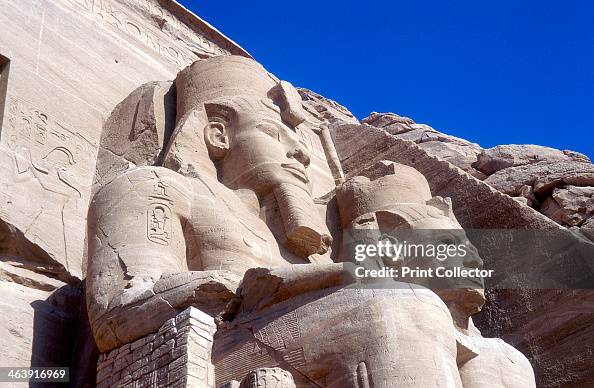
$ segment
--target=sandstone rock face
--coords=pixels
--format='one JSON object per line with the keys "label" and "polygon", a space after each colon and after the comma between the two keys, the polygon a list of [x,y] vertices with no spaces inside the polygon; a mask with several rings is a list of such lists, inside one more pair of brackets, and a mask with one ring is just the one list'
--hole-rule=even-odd
{"label": "sandstone rock face", "polygon": [[590,186],[582,187],[569,185],[564,188],[555,188],[552,193],[551,197],[547,197],[543,203],[541,210],[542,213],[561,224],[571,226],[583,226],[594,214],[594,187]]}
{"label": "sandstone rock face", "polygon": [[[19,366],[30,365],[32,353],[36,358],[35,363],[40,366],[49,363],[57,366],[60,361],[70,362],[67,358],[60,360],[53,360],[52,354],[47,352],[44,347],[50,345],[55,346],[54,340],[65,334],[64,331],[68,331],[68,327],[73,328],[72,322],[67,322],[58,311],[52,312],[53,306],[46,301],[51,293],[9,281],[1,280],[0,285],[3,297],[2,333],[3,359],[7,366]],[[60,356],[67,356],[71,354],[70,344],[62,344],[63,349],[55,349],[61,352]],[[46,327],[40,331],[45,323]],[[35,324],[29,325],[29,321]],[[76,314],[73,319],[76,321]]]}
{"label": "sandstone rock face", "polygon": [[568,227],[579,227],[585,224],[593,215],[590,200],[594,169],[589,158],[582,154],[572,151],[561,151],[546,147],[531,145],[505,145],[483,150],[479,155],[474,167],[488,175],[485,181],[499,190],[514,197],[528,205],[538,210],[543,214],[562,225]]}
{"label": "sandstone rock face", "polygon": [[565,161],[556,163],[539,163],[505,169],[498,172],[488,177],[485,182],[503,192],[510,195],[518,195],[523,186],[529,186],[535,194],[544,195],[550,192],[556,187],[567,185],[589,186],[594,185],[594,165],[580,162]]}
{"label": "sandstone rock face", "polygon": [[38,366],[59,366],[70,365],[77,339],[80,302],[80,291],[73,287],[31,271],[14,267],[3,262],[0,269],[0,290],[2,294],[2,300],[0,306],[2,313],[0,328],[0,344],[3,348],[2,361],[5,366],[21,367]]}
{"label": "sandstone rock face", "polygon": [[[333,128],[333,136],[343,169],[347,177],[356,175],[379,160],[389,160],[414,167],[426,177],[432,192],[436,195],[452,198],[454,212],[464,228],[523,228],[527,226],[544,229],[557,229],[558,225],[531,208],[521,205],[508,196],[461,171],[449,163],[429,154],[415,143],[398,138],[372,126],[364,125],[341,125]],[[484,211],[484,202],[496,204],[489,212]]]}
{"label": "sandstone rock face", "polygon": [[298,88],[298,91],[303,101],[304,109],[315,118],[321,122],[333,123],[338,122],[357,123],[358,121],[348,109],[340,105],[334,101],[328,99],[310,90],[302,88]]}
{"label": "sandstone rock face", "polygon": [[584,231],[588,229],[588,220],[594,216],[592,205],[592,188],[594,184],[594,164],[576,161],[560,161],[555,163],[542,162],[506,168],[499,171],[488,177],[485,182],[505,193],[514,196],[526,198],[527,203],[561,225],[569,227],[584,227]]}
{"label": "sandstone rock face", "polygon": [[[482,331],[493,336],[501,336],[526,354],[535,369],[538,387],[550,387],[588,386],[592,382],[590,358],[580,355],[592,353],[591,342],[582,339],[591,335],[594,319],[592,307],[593,296],[589,290],[533,290],[520,288],[507,290],[490,289],[486,294],[487,301],[484,312],[475,317]],[[417,144],[400,139],[380,129],[366,125],[341,125],[333,127],[333,136],[343,169],[347,177],[357,175],[379,160],[390,160],[413,167],[426,176],[432,194],[452,198],[453,211],[464,228],[513,229],[535,229],[543,232],[558,230],[573,243],[567,247],[579,247],[582,240],[563,229],[556,223],[533,209],[518,202],[488,184],[475,179],[449,163],[430,155]],[[573,162],[562,162],[545,167],[563,175],[568,171],[581,177],[588,164]],[[490,248],[484,246],[478,247],[486,269],[495,265],[501,256],[501,245]],[[591,273],[589,260],[584,260],[578,272]],[[536,164],[506,169],[531,169],[544,168]],[[524,177],[521,182],[531,184],[535,178]],[[513,180],[513,174],[508,174],[513,186],[522,187]],[[504,174],[505,169],[493,175]],[[484,207],[486,203],[490,204],[488,210]],[[593,253],[589,253],[584,258],[591,257]],[[561,268],[570,268],[561,263]]]}
{"label": "sandstone rock face", "polygon": [[[502,145],[487,149],[483,149],[478,145],[441,133],[426,125],[415,123],[412,119],[391,113],[373,113],[360,122],[382,129],[397,138],[413,141],[429,154],[458,167],[471,175],[488,183],[497,189],[515,198],[520,204],[532,207],[561,225],[568,227],[581,227],[593,215],[588,208],[577,204],[588,200],[581,194],[592,185],[591,173],[592,165],[588,157],[578,152],[566,150],[562,151],[548,147],[533,145]],[[552,192],[556,186],[565,194],[557,194],[558,202]],[[568,189],[568,184],[586,188],[582,189]],[[590,236],[587,226],[580,233]]]}
{"label": "sandstone rock face", "polygon": [[[98,187],[111,177],[100,172],[126,168],[131,164],[152,163],[151,154],[162,139],[170,129],[159,127],[154,119],[166,114],[165,104],[154,105],[155,96],[170,91],[164,85],[169,85],[179,70],[198,59],[230,54],[250,55],[215,29],[173,1],[107,0],[103,1],[65,0],[47,2],[10,0],[3,3],[0,12],[0,24],[7,33],[0,35],[0,217],[1,274],[3,294],[0,313],[4,318],[3,349],[0,364],[18,366],[71,366],[72,385],[83,384],[85,363],[93,364],[92,379],[95,375],[93,340],[89,343],[83,337],[86,318],[80,306],[81,290],[66,298],[68,288],[84,289],[81,283],[86,273],[86,220],[88,207],[94,184]],[[101,138],[102,128],[113,108],[135,89],[150,81],[156,81],[141,91],[141,102],[129,109],[137,110],[136,120],[131,116],[124,131],[111,138]],[[118,136],[133,138],[136,146],[130,153],[120,153]],[[96,166],[98,152],[103,162]]]}
{"label": "sandstone rock face", "polygon": [[472,145],[460,144],[453,142],[446,142],[438,140],[439,141],[425,141],[420,143],[419,146],[430,154],[438,157],[443,160],[447,161],[474,176],[481,179],[485,176],[476,171],[471,167],[477,157],[477,149]]}
{"label": "sandstone rock face", "polygon": [[[519,292],[499,290],[498,295],[486,296],[491,307],[484,316],[484,324],[490,327],[489,334],[495,336],[503,334],[508,338],[523,339],[516,346],[528,355],[535,368],[538,387],[590,387],[594,378],[591,354],[594,349],[591,338],[594,333],[594,318],[592,311],[594,304],[594,293],[590,290],[531,290],[527,289]],[[502,314],[507,316],[506,320],[498,319]]]}
{"label": "sandstone rock face", "polygon": [[[355,270],[386,266],[385,260],[371,259],[359,267],[345,241],[359,232],[374,244],[382,239],[373,232],[442,230],[439,238],[468,246],[469,257],[422,264],[424,270],[440,266],[476,270],[497,265],[499,248],[471,238],[462,228],[535,228],[557,232],[573,244],[549,264],[581,271],[580,281],[592,274],[589,262],[579,260],[593,251],[585,236],[593,239],[592,194],[594,171],[587,156],[535,146],[507,146],[489,150],[392,113],[373,114],[360,123],[345,107],[308,89],[297,88],[269,73],[238,45],[172,0],[58,0],[49,2],[9,1],[0,11],[0,24],[11,34],[0,35],[0,220],[1,366],[70,366],[71,387],[117,385],[242,388],[483,387],[587,386],[593,381],[591,364],[592,294],[576,291],[484,290],[482,279],[468,278],[439,285],[419,277],[385,278],[379,285],[362,282]],[[579,228],[581,237],[557,224]],[[482,334],[501,336],[513,346]]]}
{"label": "sandstone rock face", "polygon": [[478,157],[474,167],[485,174],[490,175],[505,168],[544,162],[550,163],[564,161],[572,161],[590,163],[590,160],[584,155],[571,151],[562,151],[552,148],[535,145],[502,145],[487,149],[482,150]]}
{"label": "sandstone rock face", "polygon": [[418,144],[430,154],[439,158],[447,161],[478,178],[482,179],[486,176],[472,166],[477,160],[478,155],[482,152],[482,148],[477,144],[452,136],[442,133],[425,124],[418,124],[408,117],[399,116],[393,113],[374,113],[362,120],[361,123],[370,125],[382,129],[391,134],[399,138],[412,141]]}
{"label": "sandstone rock face", "polygon": [[587,163],[591,163],[592,161],[589,157],[581,153],[575,151],[569,150],[563,150],[563,153],[572,159],[572,160]]}

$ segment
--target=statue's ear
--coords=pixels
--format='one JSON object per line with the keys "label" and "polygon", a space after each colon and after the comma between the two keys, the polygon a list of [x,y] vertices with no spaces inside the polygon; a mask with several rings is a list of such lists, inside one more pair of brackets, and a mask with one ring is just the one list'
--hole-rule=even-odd
{"label": "statue's ear", "polygon": [[229,149],[229,138],[227,132],[227,124],[217,121],[209,121],[205,128],[205,140],[210,157],[215,160],[219,160],[225,157],[226,154]]}
{"label": "statue's ear", "polygon": [[205,109],[208,119],[208,123],[204,129],[204,136],[209,155],[214,160],[219,160],[225,157],[230,146],[229,133],[229,128],[235,115],[235,110],[230,106],[220,103],[205,103]]}
{"label": "statue's ear", "polygon": [[448,197],[444,198],[440,196],[436,196],[426,201],[426,205],[432,206],[436,208],[442,212],[445,216],[451,219],[455,219],[453,211],[451,198]]}
{"label": "statue's ear", "polygon": [[375,212],[376,217],[378,226],[382,231],[391,231],[395,229],[409,229],[413,221],[406,213],[387,210],[380,210]]}

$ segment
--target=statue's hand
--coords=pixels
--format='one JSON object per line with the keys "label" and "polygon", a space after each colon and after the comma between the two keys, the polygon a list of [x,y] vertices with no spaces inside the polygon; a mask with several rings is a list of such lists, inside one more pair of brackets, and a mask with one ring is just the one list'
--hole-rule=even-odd
{"label": "statue's hand", "polygon": [[163,274],[160,279],[156,282],[153,288],[155,295],[159,296],[165,300],[173,307],[177,309],[182,309],[191,306],[193,306],[214,316],[220,313],[224,308],[230,299],[234,297],[241,278],[237,275],[227,271],[190,271],[186,272],[169,274]]}
{"label": "statue's hand", "polygon": [[250,269],[245,274],[240,291],[242,299],[242,311],[260,310],[280,302],[311,292],[331,288],[340,288],[355,283],[353,263],[333,263],[331,264],[302,264],[280,267],[271,269],[261,268]]}

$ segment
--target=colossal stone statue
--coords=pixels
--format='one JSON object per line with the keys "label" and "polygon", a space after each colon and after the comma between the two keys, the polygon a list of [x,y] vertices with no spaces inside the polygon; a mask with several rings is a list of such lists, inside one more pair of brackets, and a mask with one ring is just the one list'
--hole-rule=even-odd
{"label": "colossal stone statue", "polygon": [[162,150],[161,166],[147,166],[130,169],[118,175],[98,190],[90,206],[88,219],[89,259],[87,275],[89,316],[100,350],[105,351],[155,330],[178,310],[192,304],[213,314],[229,300],[246,269],[257,267],[272,267],[309,261],[308,256],[326,254],[332,239],[312,200],[312,182],[308,173],[310,154],[294,130],[304,120],[300,97],[289,83],[277,80],[254,61],[241,57],[230,56],[196,62],[181,72],[176,79],[177,103],[177,125],[166,148]]}
{"label": "colossal stone statue", "polygon": [[[216,386],[233,381],[243,381],[241,386],[268,386],[266,375],[280,378],[280,386],[357,387],[534,387],[532,371],[524,356],[501,341],[482,338],[470,318],[484,303],[482,280],[469,278],[449,284],[437,284],[419,279],[390,280],[380,288],[360,283],[354,274],[353,257],[345,241],[363,231],[368,242],[377,242],[375,231],[436,230],[432,238],[467,245],[471,254],[463,259],[444,262],[445,267],[481,268],[480,255],[461,231],[448,199],[432,196],[425,178],[413,168],[382,161],[331,190],[319,189],[320,165],[332,172],[331,187],[342,179],[332,153],[327,129],[316,128],[302,108],[300,96],[289,83],[277,79],[249,58],[226,56],[196,62],[179,73],[175,81],[176,105],[175,130],[160,132],[150,163],[132,163],[132,157],[112,171],[103,171],[88,214],[87,303],[92,329],[100,351],[105,352],[157,331],[164,321],[191,305],[218,319],[211,360],[216,369]],[[304,139],[303,133],[321,134],[324,150],[316,153]],[[110,125],[128,119],[120,106],[111,117]],[[400,265],[379,260],[367,260],[364,266]],[[438,263],[421,263],[427,268]]]}
{"label": "colossal stone statue", "polygon": [[[442,262],[412,259],[406,265],[418,265],[424,268],[441,266],[464,269],[481,268],[483,263],[476,249],[468,239],[453,212],[450,198],[432,197],[427,181],[424,176],[411,167],[386,161],[380,161],[343,184],[337,192],[338,201],[343,229],[347,232],[358,231],[382,231],[408,230],[421,231],[416,237],[424,240],[458,245],[463,243],[467,248],[467,253],[462,259],[453,256]],[[411,277],[408,281],[431,288],[447,305],[454,323],[457,348],[456,358],[463,387],[535,387],[534,374],[526,357],[515,349],[499,339],[483,338],[470,317],[479,312],[485,301],[482,278],[465,277],[448,279],[444,282],[437,282]],[[379,259],[378,267],[392,264]],[[415,237],[410,232],[407,237]],[[368,238],[374,234],[366,233]]]}
{"label": "colossal stone statue", "polygon": [[[501,341],[482,338],[469,316],[479,311],[484,302],[482,283],[479,279],[462,278],[449,284],[440,284],[435,293],[424,287],[413,284],[423,284],[423,279],[409,279],[412,284],[390,279],[385,283],[357,286],[347,267],[309,265],[291,269],[249,270],[244,277],[241,289],[241,303],[232,320],[219,328],[214,344],[213,361],[222,379],[238,378],[243,368],[282,366],[292,371],[298,386],[351,387],[394,387],[403,385],[417,387],[465,387],[469,386],[534,387],[534,378],[530,365],[523,355]],[[431,229],[433,240],[456,239],[455,244],[466,243],[469,254],[462,262],[444,262],[445,267],[474,269],[483,265],[475,248],[468,241],[454,215],[448,200],[432,196],[424,177],[412,168],[390,162],[380,162],[337,188],[337,200],[341,218],[344,238],[355,230],[372,232],[399,229]],[[371,243],[378,233],[358,234],[356,240]],[[345,249],[342,259],[353,258]],[[370,264],[379,267],[385,264],[380,260]]]}

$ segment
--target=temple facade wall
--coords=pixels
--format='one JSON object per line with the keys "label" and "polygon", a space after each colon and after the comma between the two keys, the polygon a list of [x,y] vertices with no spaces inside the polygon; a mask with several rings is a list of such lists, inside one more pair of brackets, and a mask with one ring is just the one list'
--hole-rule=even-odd
{"label": "temple facade wall", "polygon": [[0,35],[0,116],[2,124],[0,135],[0,153],[3,170],[9,172],[0,178],[0,215],[3,220],[19,229],[26,237],[49,255],[55,270],[81,279],[81,265],[84,248],[84,226],[102,125],[115,106],[137,87],[146,82],[172,80],[179,70],[198,59],[219,55],[235,54],[249,56],[246,52],[205,22],[172,1],[140,0],[83,0],[31,1],[9,0],[3,3],[0,21],[3,31]]}

